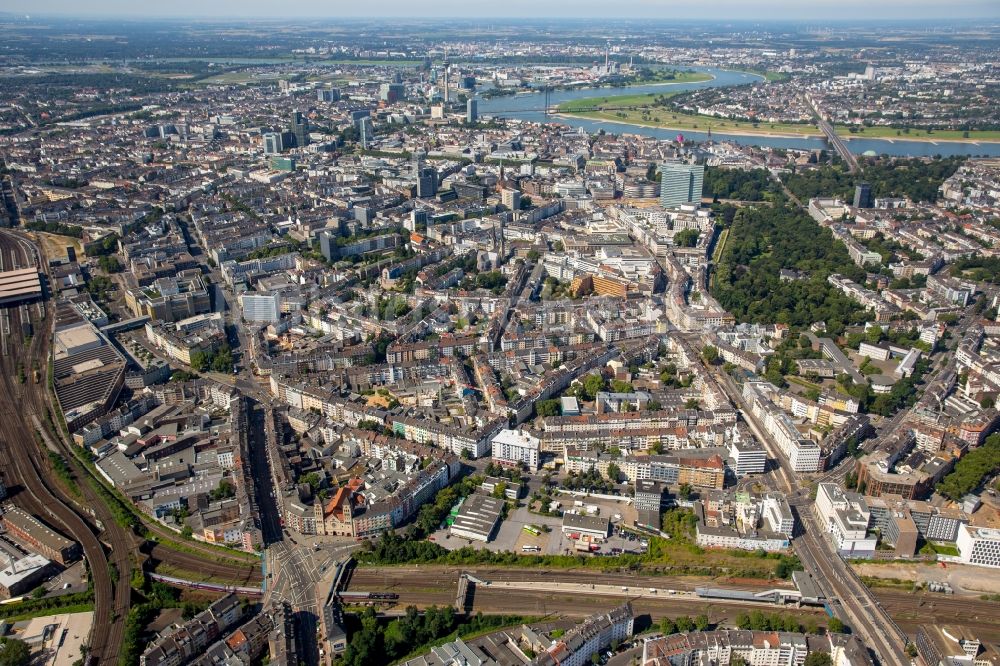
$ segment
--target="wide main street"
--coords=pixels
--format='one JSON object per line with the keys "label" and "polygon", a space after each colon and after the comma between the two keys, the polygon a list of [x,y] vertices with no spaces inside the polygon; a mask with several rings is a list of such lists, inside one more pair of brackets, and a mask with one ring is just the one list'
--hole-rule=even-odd
{"label": "wide main street", "polygon": [[748,425],[756,438],[763,444],[769,455],[780,467],[774,477],[780,479],[782,486],[797,517],[797,532],[792,544],[805,568],[827,594],[827,598],[838,601],[831,608],[851,627],[864,638],[865,644],[878,654],[882,663],[906,666],[910,662],[903,649],[908,640],[874,598],[873,594],[850,569],[849,565],[840,557],[827,537],[821,518],[815,516],[812,501],[805,490],[794,485],[788,461],[744,401],[738,386],[728,374],[718,371],[716,375],[734,403],[739,405]]}

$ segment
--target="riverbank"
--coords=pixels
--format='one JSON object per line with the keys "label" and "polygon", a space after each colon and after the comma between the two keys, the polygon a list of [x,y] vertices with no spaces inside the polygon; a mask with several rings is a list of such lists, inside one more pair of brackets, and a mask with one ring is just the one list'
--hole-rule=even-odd
{"label": "riverbank", "polygon": [[[737,128],[735,121],[715,118],[703,123],[688,117],[682,125],[666,113],[646,113],[649,120],[643,121],[640,112],[624,119],[614,115],[614,110],[608,110],[607,115],[591,115],[566,111],[564,107],[559,109],[559,122],[594,133],[603,129],[608,132],[629,133],[662,139],[672,139],[679,131],[694,141],[705,141],[710,127],[712,138],[750,145],[785,149],[806,150],[829,149],[829,145],[816,127],[808,125],[795,125],[794,129],[762,123],[756,129],[748,122]],[[719,69],[704,68],[715,80],[694,84],[641,86],[619,91],[584,89],[552,92],[549,98],[541,91],[509,97],[480,101],[479,114],[541,123],[550,122],[554,119],[543,110],[547,102],[551,109],[579,100],[590,99],[589,105],[592,110],[595,97],[603,106],[619,105],[615,97],[634,96],[637,103],[650,101],[641,99],[643,95],[671,95],[700,88],[722,88],[747,84],[764,79],[758,74]],[[870,151],[903,157],[930,157],[936,155],[1000,156],[1000,144],[975,135],[951,143],[947,135],[936,132],[929,137],[915,137],[911,142],[904,133],[897,137],[878,138],[865,132],[850,133],[845,130],[842,137],[853,152],[859,153]],[[660,123],[653,121],[659,115]]]}
{"label": "riverbank", "polygon": [[[555,92],[585,90],[626,90],[651,86],[661,86],[684,85],[694,83],[701,83],[715,80],[715,76],[705,72],[680,72],[677,78],[669,80],[635,81],[625,84],[601,83],[584,82],[577,84],[558,85],[549,87],[549,92]],[[533,88],[531,89],[518,90],[512,94],[480,95],[484,99],[493,99],[526,94],[537,94],[543,89]],[[612,93],[607,96],[608,98],[633,97],[632,95],[616,95]],[[668,95],[676,94],[671,91]]]}
{"label": "riverbank", "polygon": [[664,106],[653,105],[658,98],[679,95],[682,91],[669,91],[664,93],[648,93],[641,95],[618,95],[596,96],[571,100],[557,105],[557,114],[649,128],[700,132],[713,131],[722,134],[787,138],[823,138],[823,132],[815,125],[786,123],[754,123],[710,116],[681,113]]}
{"label": "riverbank", "polygon": [[[643,113],[639,110],[597,111],[574,111],[560,106],[554,116],[568,119],[580,118],[628,126],[676,131],[711,131],[724,135],[778,138],[824,138],[824,134],[814,125],[769,124],[755,127],[751,123],[722,119],[710,116],[698,116],[670,113],[666,108],[650,109],[650,113],[670,114],[670,119],[658,122],[641,119]],[[889,143],[911,141],[933,144],[941,142],[975,145],[986,144],[1000,144],[1000,132],[993,131],[971,132],[965,137],[961,131],[912,132],[896,135],[896,128],[880,128],[883,132],[863,132],[851,133],[841,126],[835,130],[844,142],[859,140],[877,140]],[[614,103],[612,98],[601,97],[598,105]],[[589,100],[574,100],[573,106],[582,106]],[[616,114],[625,114],[624,118]],[[626,98],[635,96],[620,96]]]}
{"label": "riverbank", "polygon": [[701,127],[696,123],[688,124],[671,122],[662,122],[658,124],[616,117],[613,112],[557,112],[549,115],[556,117],[571,119],[581,118],[626,126],[681,131],[692,130],[703,132],[707,130],[714,130],[722,134],[741,136],[750,136],[787,139],[810,138],[823,138],[822,133],[817,129],[812,133],[787,133],[769,129],[743,129],[742,125],[710,126],[706,125]]}
{"label": "riverbank", "polygon": [[851,133],[851,127],[837,125],[834,129],[843,140],[865,139],[884,140],[889,142],[910,140],[936,142],[993,143],[1000,143],[1000,131],[992,130],[932,130],[910,129],[908,132],[900,128],[890,127],[861,127],[853,126],[855,131]]}
{"label": "riverbank", "polygon": [[599,87],[623,87],[625,88],[638,86],[657,85],[670,85],[692,83],[697,83],[707,81],[714,80],[714,76],[706,72],[692,71],[676,71],[675,78],[667,79],[635,80],[628,83],[623,86],[617,86],[613,84]]}

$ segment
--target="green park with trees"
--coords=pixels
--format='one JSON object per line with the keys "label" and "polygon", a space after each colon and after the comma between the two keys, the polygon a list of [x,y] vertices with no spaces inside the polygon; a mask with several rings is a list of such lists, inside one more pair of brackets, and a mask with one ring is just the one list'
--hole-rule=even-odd
{"label": "green park with trees", "polygon": [[[853,263],[844,245],[834,238],[830,231],[821,227],[802,210],[783,202],[771,208],[742,207],[735,215],[728,238],[713,279],[711,293],[737,320],[759,323],[784,323],[794,327],[807,327],[817,321],[825,322],[830,333],[837,336],[849,325],[862,323],[870,317],[861,307],[827,282],[829,274],[837,273],[864,282],[864,271]],[[780,280],[781,269],[794,269],[806,275],[804,279]]]}

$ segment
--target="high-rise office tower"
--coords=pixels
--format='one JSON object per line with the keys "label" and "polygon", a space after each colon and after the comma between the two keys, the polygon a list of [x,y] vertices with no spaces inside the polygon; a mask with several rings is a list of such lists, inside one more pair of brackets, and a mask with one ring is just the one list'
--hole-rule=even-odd
{"label": "high-rise office tower", "polygon": [[853,204],[855,208],[872,208],[874,205],[874,200],[871,185],[865,181],[856,186],[855,191]]}
{"label": "high-rise office tower", "polygon": [[336,233],[330,230],[324,230],[317,233],[317,237],[319,241],[321,254],[327,261],[333,261],[337,258]]}
{"label": "high-rise office tower", "polygon": [[661,165],[662,180],[661,185],[661,206],[666,207],[677,207],[683,204],[701,202],[705,166],[666,162]]}
{"label": "high-rise office tower", "polygon": [[331,88],[327,89],[317,89],[317,100],[321,102],[337,102],[340,98],[340,91],[336,88]]}
{"label": "high-rise office tower", "polygon": [[400,83],[384,83],[380,85],[379,95],[381,100],[391,104],[401,100],[405,98],[405,86]]}
{"label": "high-rise office tower", "polygon": [[374,130],[371,119],[370,117],[366,116],[358,119],[359,141],[363,149],[368,149],[374,139]]}
{"label": "high-rise office tower", "polygon": [[515,189],[503,189],[501,195],[502,204],[509,209],[513,211],[520,210],[521,206],[521,192]]}
{"label": "high-rise office tower", "polygon": [[478,122],[478,101],[471,98],[467,100],[466,117],[466,122],[471,124]]}
{"label": "high-rise office tower", "polygon": [[281,154],[283,147],[282,134],[275,132],[271,132],[263,134],[264,155],[270,155]]}
{"label": "high-rise office tower", "polygon": [[417,196],[420,198],[427,198],[435,196],[437,192],[438,178],[437,170],[433,167],[424,167],[419,169],[417,181]]}
{"label": "high-rise office tower", "polygon": [[309,142],[309,134],[308,123],[300,111],[294,111],[290,114],[289,127],[289,131],[294,137],[296,147],[305,147]]}

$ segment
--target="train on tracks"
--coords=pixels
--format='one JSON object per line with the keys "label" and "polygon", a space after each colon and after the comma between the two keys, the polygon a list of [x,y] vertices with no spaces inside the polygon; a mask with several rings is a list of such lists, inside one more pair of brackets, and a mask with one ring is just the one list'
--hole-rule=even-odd
{"label": "train on tracks", "polygon": [[258,587],[239,586],[197,581],[193,581],[154,573],[155,574],[149,574],[152,580],[175,586],[203,590],[223,592],[231,592],[242,596],[255,597],[261,597],[263,593],[262,589]]}
{"label": "train on tracks", "polygon": [[399,596],[397,593],[387,592],[352,592],[342,591],[337,594],[344,601],[354,602],[377,601],[393,601],[398,600]]}

